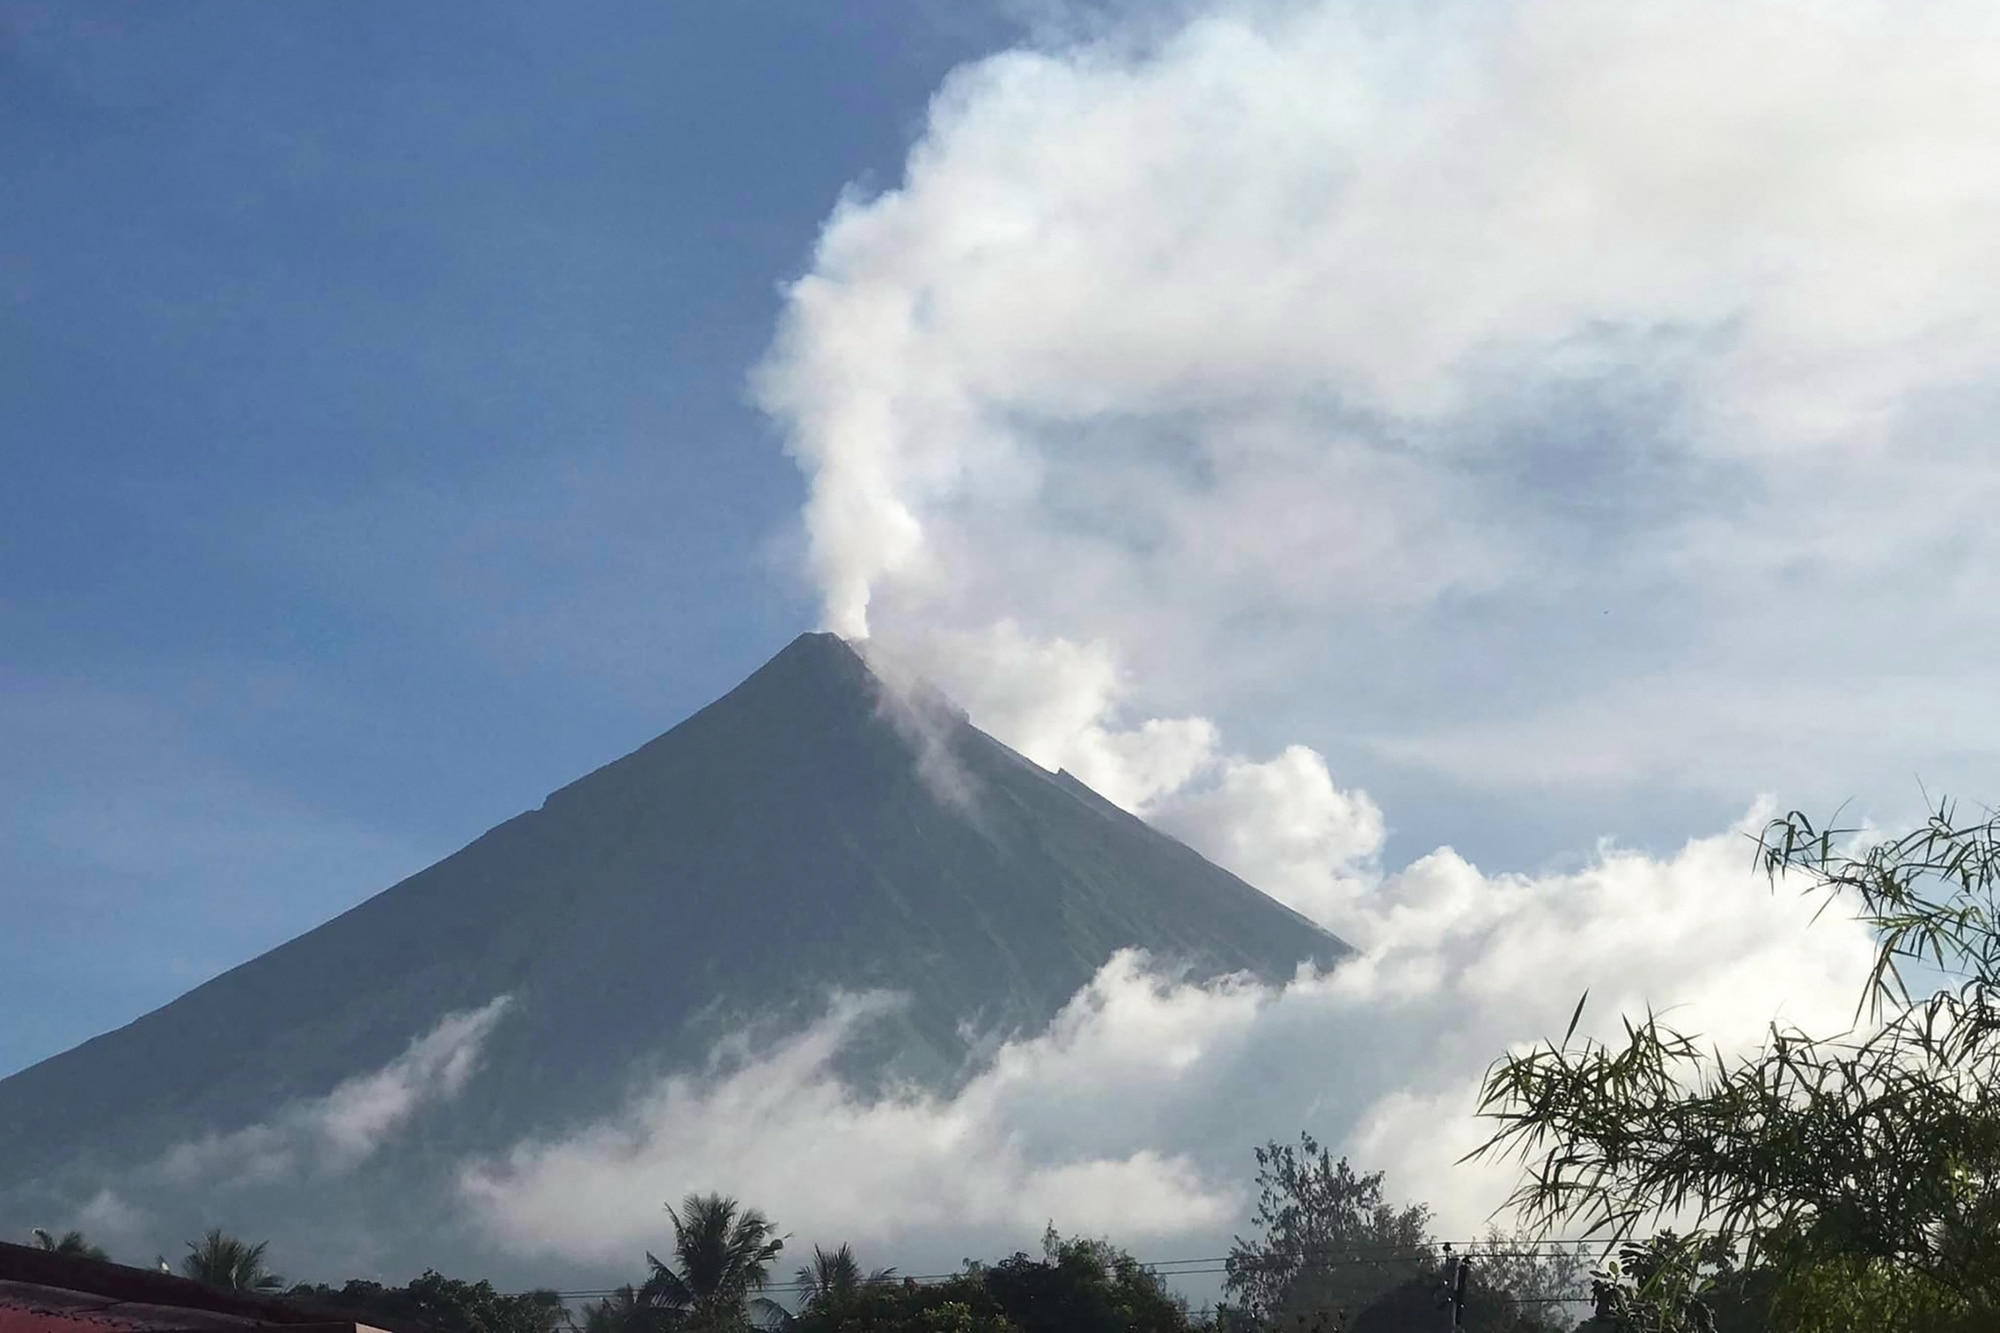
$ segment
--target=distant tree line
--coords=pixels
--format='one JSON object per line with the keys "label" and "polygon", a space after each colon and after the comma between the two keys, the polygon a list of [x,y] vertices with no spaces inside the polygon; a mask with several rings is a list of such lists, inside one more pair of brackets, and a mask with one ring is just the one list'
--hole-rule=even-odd
{"label": "distant tree line", "polygon": [[[502,1294],[488,1282],[451,1279],[430,1270],[402,1287],[363,1280],[287,1286],[265,1263],[266,1248],[213,1231],[189,1245],[179,1270],[196,1281],[237,1290],[275,1292],[382,1327],[448,1333],[1036,1333],[1376,1333],[1444,1326],[1449,1256],[1430,1236],[1428,1208],[1386,1204],[1380,1174],[1358,1174],[1303,1135],[1298,1145],[1270,1144],[1256,1151],[1260,1192],[1256,1240],[1238,1239],[1226,1262],[1222,1303],[1194,1312],[1161,1274],[1109,1241],[1045,1232],[1039,1256],[1020,1252],[992,1263],[970,1261],[950,1276],[919,1281],[885,1267],[865,1271],[850,1245],[816,1248],[790,1281],[790,1306],[770,1298],[785,1242],[762,1212],[721,1194],[696,1194],[666,1209],[674,1240],[665,1258],[648,1252],[645,1278],[573,1312],[554,1291]],[[1473,1333],[1566,1333],[1587,1290],[1582,1258],[1495,1235],[1463,1256],[1473,1261],[1459,1326]],[[77,1232],[55,1240],[37,1232],[47,1247],[102,1256]]]}

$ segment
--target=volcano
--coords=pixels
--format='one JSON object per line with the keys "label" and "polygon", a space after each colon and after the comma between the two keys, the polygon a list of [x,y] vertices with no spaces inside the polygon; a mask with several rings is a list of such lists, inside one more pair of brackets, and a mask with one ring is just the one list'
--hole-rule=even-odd
{"label": "volcano", "polygon": [[[835,991],[892,991],[906,1000],[846,1056],[846,1075],[946,1086],[964,1076],[982,1038],[1041,1029],[1118,949],[1136,946],[1202,976],[1236,972],[1288,979],[1302,963],[1328,967],[1349,951],[1342,941],[1063,774],[1042,770],[941,704],[890,691],[849,644],[830,634],[803,635],[730,693],[638,750],[576,781],[447,858],[128,1025],[0,1081],[0,1209],[29,1219],[61,1217],[106,1188],[188,1198],[175,1188],[221,1156],[263,1225],[323,1207],[362,1220],[378,1234],[437,1223],[414,1196],[450,1163],[610,1113],[641,1079],[699,1065],[720,1040],[746,1030],[780,1032],[808,1021]],[[304,1105],[322,1108],[321,1164],[285,1162],[275,1130]],[[342,1137],[395,1123],[407,1131],[363,1170],[337,1169]],[[424,1046],[425,1034],[473,1030],[481,1037],[476,1065]],[[241,1184],[290,1172],[312,1183],[283,1196]],[[413,1111],[424,1087],[448,1093]]]}

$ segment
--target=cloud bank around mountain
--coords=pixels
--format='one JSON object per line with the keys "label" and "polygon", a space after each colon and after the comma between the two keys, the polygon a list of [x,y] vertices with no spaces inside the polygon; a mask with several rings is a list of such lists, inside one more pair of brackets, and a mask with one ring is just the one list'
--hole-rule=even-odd
{"label": "cloud bank around mountain", "polygon": [[1030,1246],[1046,1221],[1067,1231],[1109,1235],[1149,1255],[1218,1252],[1245,1223],[1252,1145],[1308,1127],[1367,1166],[1388,1169],[1393,1189],[1432,1201],[1450,1235],[1475,1234],[1515,1180],[1507,1164],[1453,1165],[1479,1138],[1470,1114],[1479,1073],[1504,1049],[1558,1032],[1584,989],[1594,993],[1585,1030],[1609,1034],[1618,1012],[1661,1004],[1730,1051],[1752,1048],[1776,1014],[1815,1026],[1845,1019],[1871,957],[1862,929],[1830,916],[1808,927],[1816,903],[1754,880],[1742,829],[1698,840],[1664,861],[1605,848],[1585,871],[1541,879],[1485,874],[1445,849],[1382,881],[1367,898],[1374,944],[1362,961],[1280,986],[1162,974],[1135,952],[1114,957],[1044,1032],[1015,1036],[954,1096],[911,1090],[874,1098],[843,1085],[832,1069],[839,1047],[895,1002],[884,996],[840,997],[820,1023],[743,1061],[662,1080],[614,1120],[518,1147],[509,1156],[467,1165],[459,1189],[471,1219],[499,1244],[518,1253],[616,1267],[659,1239],[662,1201],[717,1188],[760,1206],[803,1243],[855,1242],[886,1261],[951,1266],[960,1256]]}
{"label": "cloud bank around mountain", "polygon": [[[1108,1055],[1129,1078],[1159,1075],[1163,1053],[1132,1041],[1134,1027],[1171,1027],[1190,1019],[1203,1030],[1230,1023],[1203,994],[1164,994],[1144,986],[1131,959],[1116,959],[1048,1035],[1004,1049],[999,1060],[954,1099],[911,1090],[873,1101],[850,1092],[831,1072],[841,1046],[894,1001],[882,996],[840,997],[822,1021],[728,1072],[666,1078],[623,1119],[548,1143],[519,1146],[504,1162],[473,1165],[462,1176],[462,1190],[488,1228],[513,1248],[611,1264],[628,1258],[660,1232],[661,1203],[697,1189],[722,1188],[774,1212],[787,1228],[867,1242],[903,1240],[922,1232],[1038,1229],[1052,1215],[1151,1239],[1226,1220],[1234,1202],[1206,1190],[1186,1159],[1143,1148],[1107,1155],[1044,1142],[1039,1153],[1021,1139],[1023,1117],[1042,1113],[1035,1100],[1053,1077],[1073,1089],[1106,1085],[1116,1076],[1098,1061]],[[1255,998],[1244,995],[1235,1007],[1247,1012]]]}

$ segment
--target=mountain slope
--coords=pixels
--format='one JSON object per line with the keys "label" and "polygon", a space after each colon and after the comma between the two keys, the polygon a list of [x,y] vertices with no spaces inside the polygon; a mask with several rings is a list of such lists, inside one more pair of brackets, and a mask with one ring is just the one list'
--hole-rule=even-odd
{"label": "mountain slope", "polygon": [[930,1082],[950,1082],[966,1053],[962,1022],[1000,1031],[1042,1025],[1115,950],[1134,944],[1212,972],[1289,976],[1299,962],[1331,963],[1347,950],[1337,939],[1061,774],[1051,775],[950,714],[931,715],[932,739],[969,795],[959,801],[920,774],[909,726],[892,722],[879,684],[850,646],[830,635],[806,635],[726,696],[651,743],[554,793],[543,804],[337,918],[124,1027],[0,1082],[0,1192],[37,1178],[70,1194],[96,1174],[153,1160],[172,1146],[249,1125],[390,1061],[444,1016],[512,997],[486,1043],[475,1092],[440,1109],[423,1130],[432,1157],[487,1150],[615,1108],[634,1078],[697,1060],[713,1041],[754,1016],[801,1020],[835,987],[903,991],[912,1003],[855,1066],[884,1061]]}

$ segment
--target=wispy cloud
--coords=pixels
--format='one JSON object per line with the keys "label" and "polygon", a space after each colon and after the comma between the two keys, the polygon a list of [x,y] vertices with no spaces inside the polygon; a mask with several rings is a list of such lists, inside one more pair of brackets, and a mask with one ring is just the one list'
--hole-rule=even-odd
{"label": "wispy cloud", "polygon": [[[1013,1047],[954,1098],[908,1089],[874,1100],[846,1088],[832,1070],[842,1046],[897,1002],[889,996],[839,997],[822,1021],[725,1072],[668,1077],[617,1120],[550,1141],[523,1144],[501,1161],[469,1165],[461,1178],[464,1198],[483,1228],[510,1249],[590,1261],[626,1261],[658,1236],[662,1203],[694,1189],[725,1188],[775,1213],[789,1229],[866,1241],[899,1240],[924,1229],[963,1236],[992,1229],[1031,1230],[1053,1215],[1090,1227],[1165,1235],[1228,1217],[1233,1200],[1207,1189],[1184,1158],[1139,1146],[1111,1154],[1025,1143],[1023,1118],[1044,1112],[1035,1095],[1051,1075],[1105,1077],[1091,1057],[1112,1043],[1129,1068],[1171,1064],[1177,1056],[1130,1044],[1131,1033],[1118,1026],[1078,1019],[1028,1047]],[[1123,997],[1139,975],[1131,960],[1119,960],[1077,1006]]]}
{"label": "wispy cloud", "polygon": [[324,1096],[296,1103],[270,1121],[176,1145],[157,1162],[154,1172],[169,1183],[183,1186],[245,1184],[348,1173],[366,1161],[424,1108],[456,1098],[476,1070],[482,1045],[511,1003],[510,997],[501,996],[478,1009],[448,1015],[429,1031],[412,1040],[405,1052],[378,1070],[346,1079]]}
{"label": "wispy cloud", "polygon": [[147,1214],[118,1192],[104,1187],[90,1197],[75,1213],[72,1223],[95,1241],[103,1243],[123,1242],[139,1234],[147,1221]]}

